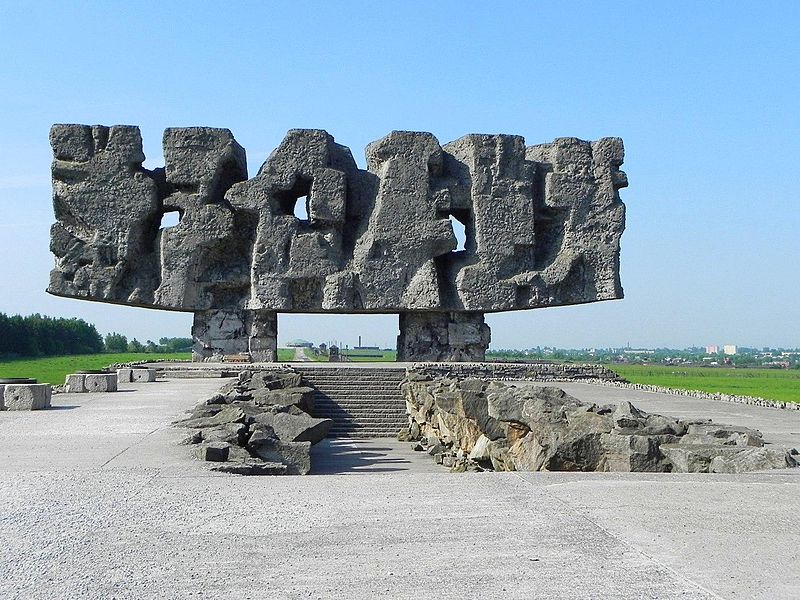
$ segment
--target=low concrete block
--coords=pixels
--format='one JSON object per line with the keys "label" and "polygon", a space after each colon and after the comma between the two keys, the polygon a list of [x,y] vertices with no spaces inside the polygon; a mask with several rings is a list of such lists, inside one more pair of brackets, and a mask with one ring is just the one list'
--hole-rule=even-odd
{"label": "low concrete block", "polygon": [[131,382],[154,382],[156,379],[156,370],[149,368],[132,368],[131,371]]}
{"label": "low concrete block", "polygon": [[3,397],[6,410],[38,410],[50,407],[52,388],[50,384],[9,384],[5,385]]}
{"label": "low concrete block", "polygon": [[90,392],[110,392],[117,391],[117,375],[112,373],[107,374],[87,374],[84,381],[85,391]]}
{"label": "low concrete block", "polygon": [[117,370],[117,377],[118,383],[130,383],[132,380],[132,373],[133,369],[129,368],[121,368]]}
{"label": "low concrete block", "polygon": [[87,391],[85,387],[85,382],[86,374],[68,374],[65,383],[67,387],[67,391],[73,393],[82,393]]}

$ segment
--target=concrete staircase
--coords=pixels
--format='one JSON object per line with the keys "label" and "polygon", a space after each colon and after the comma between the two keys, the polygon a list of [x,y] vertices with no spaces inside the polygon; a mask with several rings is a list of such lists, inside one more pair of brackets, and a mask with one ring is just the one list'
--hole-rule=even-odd
{"label": "concrete staircase", "polygon": [[320,418],[330,418],[335,422],[328,437],[354,437],[358,438],[393,437],[407,422],[405,404],[398,386],[405,376],[405,369],[386,367],[328,367],[299,365],[293,364],[293,368],[302,375],[305,383],[316,390],[314,416]]}

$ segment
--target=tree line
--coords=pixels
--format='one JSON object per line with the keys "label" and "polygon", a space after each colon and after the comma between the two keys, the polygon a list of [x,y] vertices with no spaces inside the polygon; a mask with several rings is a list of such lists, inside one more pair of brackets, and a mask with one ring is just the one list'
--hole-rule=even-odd
{"label": "tree line", "polygon": [[56,318],[35,314],[23,317],[19,315],[9,316],[0,312],[0,356],[14,356],[29,357],[74,354],[86,354],[102,352],[104,348],[103,339],[94,326],[79,318]]}
{"label": "tree line", "polygon": [[62,355],[93,354],[105,352],[114,353],[174,353],[190,351],[193,342],[192,338],[181,338],[161,337],[158,344],[150,340],[143,344],[134,338],[129,341],[126,336],[118,333],[109,333],[103,339],[94,325],[77,318],[57,318],[35,314],[27,316],[16,315],[10,316],[0,312],[0,357],[10,358],[19,357],[36,357]]}
{"label": "tree line", "polygon": [[150,340],[143,344],[135,338],[129,341],[126,336],[115,332],[106,335],[104,341],[105,351],[110,352],[121,353],[125,352],[134,353],[171,353],[186,352],[190,351],[193,343],[192,338],[182,338],[178,337],[172,338],[164,337],[160,338],[158,344]]}

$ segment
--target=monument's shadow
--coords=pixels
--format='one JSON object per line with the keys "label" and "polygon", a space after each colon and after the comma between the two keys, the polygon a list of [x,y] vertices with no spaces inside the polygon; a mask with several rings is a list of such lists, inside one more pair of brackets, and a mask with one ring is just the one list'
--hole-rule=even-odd
{"label": "monument's shadow", "polygon": [[328,438],[312,447],[311,460],[312,464],[311,475],[318,475],[361,473],[394,472],[411,470],[411,461],[392,453],[394,448],[387,444],[382,444],[380,440],[373,440],[342,438]]}

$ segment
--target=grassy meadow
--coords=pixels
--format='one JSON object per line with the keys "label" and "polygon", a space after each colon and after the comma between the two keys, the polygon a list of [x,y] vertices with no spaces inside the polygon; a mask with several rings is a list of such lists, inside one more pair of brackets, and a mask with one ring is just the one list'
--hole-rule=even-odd
{"label": "grassy meadow", "polygon": [[181,353],[110,353],[15,359],[0,360],[0,378],[21,377],[35,378],[41,383],[64,384],[66,375],[81,370],[89,370],[100,369],[110,364],[164,359],[168,360],[181,361],[191,360],[191,352]]}
{"label": "grassy meadow", "polygon": [[633,365],[608,365],[612,370],[622,377],[633,383],[654,385],[685,390],[698,390],[711,393],[723,393],[759,397],[780,401],[800,402],[800,370],[788,370],[745,368],[713,368],[689,367]]}

